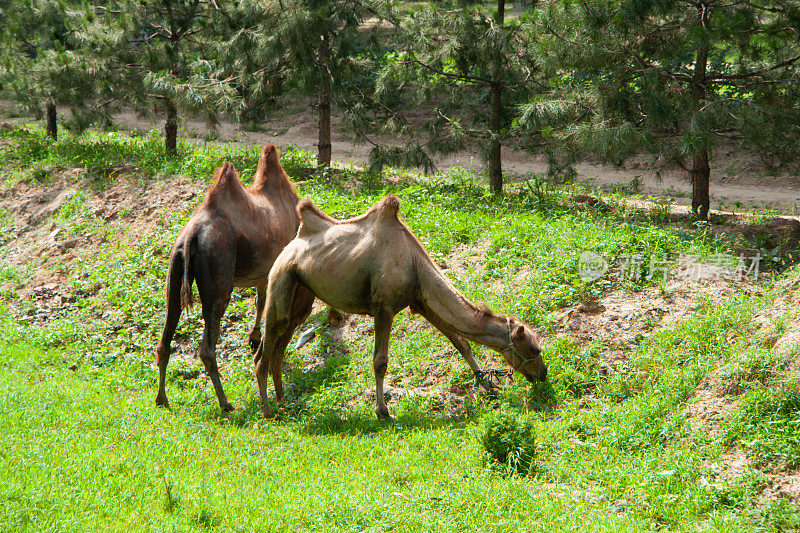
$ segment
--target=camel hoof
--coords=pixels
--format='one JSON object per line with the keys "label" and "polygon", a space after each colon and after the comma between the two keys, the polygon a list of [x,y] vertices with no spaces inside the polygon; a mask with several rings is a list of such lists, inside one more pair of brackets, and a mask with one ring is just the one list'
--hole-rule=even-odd
{"label": "camel hoof", "polygon": [[392,418],[389,413],[387,408],[384,407],[383,409],[376,407],[375,412],[378,419],[388,420],[392,420]]}
{"label": "camel hoof", "polygon": [[170,408],[169,402],[166,396],[157,396],[156,400],[155,401],[157,407],[160,407],[168,409]]}
{"label": "camel hoof", "polygon": [[224,412],[233,412],[237,410],[233,405],[229,403],[224,403],[226,404],[221,404],[221,410]]}

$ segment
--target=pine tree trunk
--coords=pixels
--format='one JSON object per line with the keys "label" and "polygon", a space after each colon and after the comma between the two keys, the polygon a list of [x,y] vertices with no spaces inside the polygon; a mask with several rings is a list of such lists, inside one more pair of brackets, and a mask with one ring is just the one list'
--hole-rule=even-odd
{"label": "pine tree trunk", "polygon": [[166,152],[169,154],[175,154],[177,149],[177,110],[174,104],[169,103],[167,107],[167,116],[164,129],[165,131],[165,142]]}
{"label": "pine tree trunk", "polygon": [[[708,149],[704,146],[694,157],[691,173],[692,185],[692,212],[702,220],[706,220],[710,206],[709,187],[710,170],[708,158]],[[701,109],[706,99],[706,74],[710,44],[708,40],[703,40],[700,44],[698,50],[692,78],[692,95],[695,113]],[[700,21],[704,28],[708,28],[709,20],[709,5],[701,4],[698,8]]]}
{"label": "pine tree trunk", "polygon": [[[498,41],[494,46],[490,100],[490,109],[489,126],[491,135],[488,158],[488,169],[490,189],[493,193],[498,194],[502,193],[503,182],[501,156],[501,143],[500,139],[501,129],[502,101],[502,92],[501,73],[503,57],[501,45]],[[496,20],[498,28],[502,28],[504,24],[504,18],[505,0],[498,0]]]}
{"label": "pine tree trunk", "polygon": [[331,83],[329,65],[330,54],[329,39],[328,35],[322,35],[319,53],[320,61],[322,69],[322,80],[320,86],[318,97],[318,111],[319,113],[318,124],[319,131],[318,136],[318,156],[317,161],[318,167],[330,166],[331,162],[331,119],[330,115],[331,109]]}
{"label": "pine tree trunk", "polygon": [[57,140],[57,111],[55,103],[48,103],[46,107],[46,135],[54,140]]}
{"label": "pine tree trunk", "polygon": [[691,173],[692,181],[692,212],[702,220],[706,220],[708,215],[710,205],[709,188],[710,169],[708,158],[708,150],[704,149],[694,157]]}

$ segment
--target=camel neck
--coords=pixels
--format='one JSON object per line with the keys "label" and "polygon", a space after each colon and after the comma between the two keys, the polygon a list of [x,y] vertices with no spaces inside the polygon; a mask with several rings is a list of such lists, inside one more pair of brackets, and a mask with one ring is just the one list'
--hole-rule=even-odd
{"label": "camel neck", "polygon": [[508,319],[502,315],[497,315],[487,310],[482,310],[467,300],[444,276],[440,271],[431,266],[420,278],[421,291],[420,297],[431,310],[446,324],[462,336],[470,340],[493,349],[499,352],[508,348],[509,342]]}
{"label": "camel neck", "polygon": [[463,336],[468,339],[488,347],[498,352],[501,352],[509,347],[509,340],[508,323],[506,317],[487,313],[477,320],[472,331],[464,331]]}

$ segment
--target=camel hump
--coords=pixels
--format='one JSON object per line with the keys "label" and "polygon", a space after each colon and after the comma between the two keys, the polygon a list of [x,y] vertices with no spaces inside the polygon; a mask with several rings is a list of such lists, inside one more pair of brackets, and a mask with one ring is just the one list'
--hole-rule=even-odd
{"label": "camel hump", "polygon": [[225,161],[222,166],[218,167],[215,173],[212,184],[208,190],[207,197],[207,201],[212,202],[217,198],[225,191],[238,190],[244,190],[241,181],[233,163]]}
{"label": "camel hump", "polygon": [[277,148],[274,144],[268,144],[263,146],[260,155],[254,181],[254,186],[259,187],[263,187],[269,185],[276,185],[282,178],[289,179],[284,176],[284,171],[281,165]]}
{"label": "camel hump", "polygon": [[267,144],[263,146],[261,153],[261,158],[265,159],[270,156],[273,152],[277,153],[277,149],[276,145],[272,144]]}
{"label": "camel hump", "polygon": [[400,200],[397,196],[393,195],[388,195],[379,202],[376,207],[379,212],[384,216],[388,216],[396,218],[399,208],[400,204]]}
{"label": "camel hump", "polygon": [[233,163],[225,161],[222,166],[218,167],[215,173],[214,180],[211,190],[223,189],[232,185],[241,185],[241,181]]}
{"label": "camel hump", "polygon": [[336,221],[317,207],[311,199],[306,198],[300,201],[297,206],[297,211],[300,218],[300,227],[298,233],[299,235],[318,232],[328,227],[336,222]]}
{"label": "camel hump", "polygon": [[220,168],[219,172],[219,176],[217,180],[220,183],[226,183],[234,180],[238,182],[239,178],[234,165],[230,161],[225,161]]}

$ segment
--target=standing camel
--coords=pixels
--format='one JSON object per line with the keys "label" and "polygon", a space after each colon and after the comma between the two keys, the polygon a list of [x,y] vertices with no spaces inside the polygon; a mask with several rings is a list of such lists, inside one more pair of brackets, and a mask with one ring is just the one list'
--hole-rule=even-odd
{"label": "standing camel", "polygon": [[232,163],[226,162],[218,168],[205,198],[178,235],[171,252],[166,282],[166,322],[156,350],[156,359],[159,369],[159,381],[156,405],[169,406],[165,390],[165,376],[170,354],[170,346],[182,309],[193,305],[191,283],[196,282],[201,302],[204,322],[204,335],[199,347],[199,355],[213,384],[221,409],[228,412],[234,409],[226,397],[220,379],[214,350],[220,334],[220,322],[228,305],[233,287],[253,287],[257,289],[255,322],[249,336],[249,344],[255,351],[261,340],[261,324],[268,273],[279,253],[295,235],[299,222],[296,206],[299,198],[292,183],[280,163],[278,152],[274,145],[266,145],[262,150],[252,187],[245,188]]}
{"label": "standing camel", "polygon": [[283,394],[281,370],[285,347],[295,328],[309,313],[315,296],[334,308],[344,312],[371,315],[375,321],[375,344],[373,361],[376,383],[376,413],[379,418],[389,418],[383,394],[383,382],[387,367],[389,338],[393,317],[406,306],[423,316],[450,340],[476,374],[480,371],[467,339],[487,346],[502,354],[508,364],[532,382],[545,380],[547,372],[536,337],[528,327],[513,318],[495,314],[468,301],[446,278],[411,231],[397,216],[400,200],[394,196],[387,196],[361,216],[343,221],[336,220],[321,211],[309,200],[303,200],[298,206],[300,225],[297,236],[278,257],[270,273],[265,308],[266,313],[263,340],[256,353],[255,370],[263,414],[267,419],[272,416],[267,401],[267,372],[271,369],[277,400],[281,401]]}

